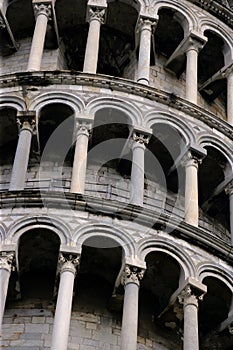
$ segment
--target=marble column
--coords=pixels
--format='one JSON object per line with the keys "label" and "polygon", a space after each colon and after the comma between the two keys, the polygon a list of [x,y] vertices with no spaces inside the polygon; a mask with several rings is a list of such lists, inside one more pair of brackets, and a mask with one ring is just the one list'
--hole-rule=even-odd
{"label": "marble column", "polygon": [[137,350],[137,341],[138,319],[138,305],[139,289],[140,281],[143,277],[144,273],[144,269],[130,265],[126,265],[123,274],[122,279],[122,283],[125,287],[124,301],[123,310],[122,322],[121,339],[120,350]]}
{"label": "marble column", "polygon": [[17,121],[19,128],[19,136],[13,165],[9,189],[11,191],[23,190],[24,189],[27,171],[30,152],[32,135],[35,127],[35,112],[19,112],[18,115]]}
{"label": "marble column", "polygon": [[91,123],[83,122],[82,121],[78,123],[77,128],[77,132],[75,150],[73,165],[72,174],[71,187],[70,191],[73,193],[79,193],[83,194],[84,193],[86,173],[87,160],[88,146],[90,132],[92,125]]}
{"label": "marble column", "polygon": [[190,36],[188,44],[186,51],[186,99],[191,102],[195,104],[197,104],[198,89],[198,54],[205,44],[207,40],[204,36],[199,38],[198,36],[194,37]]}
{"label": "marble column", "polygon": [[230,218],[230,226],[231,240],[231,244],[233,247],[233,181],[231,181],[230,184],[228,184],[227,188],[225,190],[226,194],[228,194],[229,198],[229,204],[230,214],[229,212]]}
{"label": "marble column", "polygon": [[72,307],[73,291],[74,281],[76,273],[76,269],[79,264],[79,256],[74,257],[73,255],[65,254],[61,253],[59,258],[60,276],[60,280],[54,320],[53,330],[52,337],[51,350],[67,350],[70,323]]}
{"label": "marble column", "polygon": [[138,75],[137,82],[147,85],[149,84],[150,74],[150,65],[151,43],[153,30],[157,22],[150,19],[144,18],[140,18],[139,23],[140,40],[139,45],[138,71]]}
{"label": "marble column", "polygon": [[183,348],[183,350],[199,350],[199,344],[198,323],[198,301],[203,299],[204,293],[205,295],[206,287],[200,292],[194,288],[193,289],[191,285],[187,285],[183,290],[178,297],[179,303],[183,304],[184,322]]}
{"label": "marble column", "polygon": [[51,5],[41,4],[40,5],[39,3],[34,5],[34,10],[36,21],[30,52],[29,57],[27,70],[30,71],[39,71],[41,67],[42,55],[43,55],[44,45],[47,27],[48,20],[51,15]]}
{"label": "marble column", "polygon": [[198,227],[199,212],[198,191],[198,166],[201,161],[201,159],[191,152],[188,152],[185,157],[183,163],[184,168],[185,166],[185,222],[191,225]]}
{"label": "marble column", "polygon": [[87,40],[85,54],[83,70],[83,72],[95,74],[97,70],[98,58],[99,49],[100,31],[101,24],[105,23],[104,22],[105,16],[105,8],[95,8],[89,7],[88,11],[89,11],[88,15],[89,19],[89,27]]}
{"label": "marble column", "polygon": [[14,257],[14,253],[12,252],[1,252],[0,255],[0,282],[1,280],[0,287],[0,324],[2,324],[3,317],[5,308],[5,304],[7,296],[8,287],[9,283],[10,275],[13,268],[12,265]]}
{"label": "marble column", "polygon": [[227,120],[229,124],[233,126],[233,70],[232,68],[230,72],[227,76]]}
{"label": "marble column", "polygon": [[134,131],[132,139],[132,165],[131,172],[130,195],[130,203],[139,206],[143,206],[144,192],[144,158],[146,146],[149,142],[150,136],[140,133]]}

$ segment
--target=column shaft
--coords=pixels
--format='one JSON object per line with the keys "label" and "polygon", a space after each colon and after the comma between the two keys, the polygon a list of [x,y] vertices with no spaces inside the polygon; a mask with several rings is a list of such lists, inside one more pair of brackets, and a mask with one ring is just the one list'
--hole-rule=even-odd
{"label": "column shaft", "polygon": [[186,69],[186,99],[191,102],[197,104],[197,93],[198,89],[197,76],[197,71],[198,53],[197,49],[194,47],[190,47],[186,53],[187,58]]}
{"label": "column shaft", "polygon": [[11,273],[12,267],[12,263],[14,256],[14,254],[10,253],[11,254],[6,254],[6,256],[1,256],[0,259],[0,282],[1,280],[0,287],[0,325],[2,324],[3,316],[4,316],[5,304],[7,296],[9,281]]}
{"label": "column shaft", "polygon": [[229,194],[229,198],[230,214],[230,224],[231,240],[231,244],[233,247],[233,189],[232,189]]}
{"label": "column shaft", "polygon": [[124,303],[123,310],[122,326],[121,337],[121,345],[120,350],[137,350],[137,340],[138,318],[138,303],[139,285],[132,283],[128,283],[125,287]]}
{"label": "column shaft", "polygon": [[148,20],[140,20],[142,21],[140,33],[140,37],[138,65],[138,77],[137,82],[148,85],[149,84],[150,74],[150,62],[151,40],[151,33],[152,29],[151,27],[152,23]]}
{"label": "column shaft", "polygon": [[198,227],[199,210],[198,201],[198,163],[196,159],[192,158],[185,161],[185,216],[185,221],[189,224]]}
{"label": "column shaft", "polygon": [[28,122],[24,123],[23,122],[23,126],[20,131],[19,136],[16,152],[13,165],[9,190],[11,191],[18,190],[22,190],[24,189],[27,171],[30,152],[32,135],[32,130]]}
{"label": "column shaft", "polygon": [[49,8],[44,5],[40,5],[40,6],[35,5],[35,8],[38,9],[38,13],[36,17],[36,23],[33,36],[29,58],[27,71],[36,71],[40,70],[41,66],[42,57],[44,48],[44,45],[47,27],[48,19],[50,13]]}
{"label": "column shaft", "polygon": [[70,323],[71,315],[74,282],[76,271],[75,267],[72,262],[66,261],[61,269],[59,289],[54,320],[52,339],[51,350],[67,350]]}
{"label": "column shaft", "polygon": [[198,325],[198,303],[196,299],[196,297],[192,296],[189,299],[193,298],[193,303],[189,300],[185,301],[184,304],[184,335],[183,350],[199,350],[199,346]]}
{"label": "column shaft", "polygon": [[78,131],[75,149],[74,159],[72,172],[71,191],[71,192],[75,193],[79,193],[83,194],[84,193],[85,183],[86,174],[87,158],[88,144],[89,138],[89,133],[87,128],[82,128],[81,126],[81,130]]}
{"label": "column shaft", "polygon": [[87,40],[85,54],[83,70],[84,72],[91,73],[95,74],[97,70],[98,59],[99,47],[100,29],[101,25],[103,22],[105,11],[105,9],[97,9],[95,10],[89,9],[90,13],[90,20]]}
{"label": "column shaft", "polygon": [[123,309],[122,324],[121,337],[121,341],[120,350],[137,350],[137,339],[138,317],[138,302],[140,281],[143,277],[144,273],[144,269],[134,266],[130,265],[126,265],[123,274],[122,278],[122,282],[125,286],[124,302]]}
{"label": "column shaft", "polygon": [[141,142],[134,141],[134,143],[132,149],[132,165],[131,174],[130,195],[130,203],[135,205],[142,206],[143,206],[144,192],[144,161],[145,145],[140,143]]}
{"label": "column shaft", "polygon": [[233,126],[233,72],[232,72],[228,75],[227,80],[227,120],[229,124]]}

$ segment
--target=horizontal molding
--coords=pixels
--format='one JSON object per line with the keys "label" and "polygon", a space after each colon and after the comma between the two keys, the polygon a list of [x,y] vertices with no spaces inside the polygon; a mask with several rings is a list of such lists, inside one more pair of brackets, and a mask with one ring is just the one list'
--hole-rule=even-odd
{"label": "horizontal molding", "polygon": [[229,263],[233,264],[233,247],[229,244],[206,230],[195,227],[177,219],[173,215],[172,217],[168,214],[162,214],[148,209],[142,208],[129,204],[123,207],[121,202],[110,200],[102,199],[90,196],[70,193],[64,193],[62,197],[60,192],[51,192],[33,191],[29,190],[27,191],[7,192],[0,193],[0,206],[1,210],[12,208],[42,208],[47,207],[62,210],[86,211],[87,212],[116,218],[120,220],[134,221],[136,218],[136,223],[144,226],[153,228],[164,232],[169,231],[171,235],[184,240],[209,252],[223,259]]}
{"label": "horizontal molding", "polygon": [[89,86],[124,92],[128,95],[130,94],[146,98],[150,100],[158,102],[162,104],[170,106],[187,114],[203,122],[212,128],[216,129],[233,141],[233,127],[226,122],[207,110],[171,93],[169,93],[151,86],[146,86],[142,84],[139,84],[130,80],[97,74],[91,74],[79,72],[65,71],[41,71],[39,72],[23,72],[4,75],[0,76],[0,88],[2,89],[15,86],[39,86],[66,85]]}

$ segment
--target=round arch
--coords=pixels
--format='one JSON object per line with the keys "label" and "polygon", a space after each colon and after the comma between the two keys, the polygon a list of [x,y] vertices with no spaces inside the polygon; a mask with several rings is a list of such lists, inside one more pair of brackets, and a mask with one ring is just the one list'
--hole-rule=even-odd
{"label": "round arch", "polygon": [[74,234],[73,238],[74,242],[77,246],[81,253],[82,246],[85,241],[94,237],[101,237],[105,239],[111,239],[123,248],[125,258],[126,257],[130,257],[135,256],[135,244],[131,236],[122,229],[117,228],[109,225],[100,223],[92,222],[92,223],[81,225]]}
{"label": "round arch", "polygon": [[152,252],[160,252],[164,253],[168,255],[177,261],[181,268],[181,272],[180,281],[184,281],[187,277],[196,277],[196,270],[194,264],[190,258],[183,249],[179,247],[174,243],[166,239],[158,238],[151,239],[145,239],[139,243],[138,250],[138,257],[144,262],[147,255]]}
{"label": "round arch", "polygon": [[181,3],[178,3],[174,4],[174,1],[170,0],[163,1],[159,0],[154,6],[154,10],[157,15],[160,9],[166,8],[177,11],[178,13],[177,19],[182,26],[184,30],[185,34],[189,32],[193,29],[198,29],[198,20],[193,11],[192,11],[185,5]]}
{"label": "round arch", "polygon": [[34,99],[32,100],[30,105],[30,109],[35,110],[38,114],[42,108],[49,105],[54,104],[64,104],[70,107],[76,115],[81,112],[82,112],[85,106],[83,101],[78,97],[76,95],[64,92],[61,92],[57,91],[59,92],[50,92],[42,94],[38,96]]}
{"label": "round arch", "polygon": [[187,146],[192,143],[196,143],[196,137],[191,127],[186,123],[179,118],[176,117],[162,110],[154,112],[149,112],[149,113],[145,115],[144,120],[145,126],[151,129],[153,125],[158,124],[164,124],[174,128],[175,129],[179,132],[184,139]]}
{"label": "round arch", "polygon": [[65,223],[58,219],[53,217],[41,216],[34,216],[36,217],[24,218],[19,221],[11,226],[8,231],[6,237],[7,242],[15,244],[18,244],[20,236],[26,232],[38,228],[44,228],[53,232],[59,236],[62,245],[69,245],[71,241],[71,234],[70,229]]}
{"label": "round arch", "polygon": [[4,226],[1,224],[0,227],[0,242],[4,242],[6,234],[6,230]]}
{"label": "round arch", "polygon": [[86,109],[87,113],[94,114],[102,109],[109,108],[117,109],[127,116],[131,122],[132,126],[138,125],[138,126],[142,125],[143,118],[141,110],[134,105],[128,102],[122,102],[122,100],[113,98],[108,98],[98,97],[100,98],[96,98],[88,103]]}
{"label": "round arch", "polygon": [[233,171],[233,156],[231,150],[231,146],[227,147],[226,143],[216,136],[204,133],[198,136],[198,144],[202,146],[202,147],[206,147],[207,146],[212,147],[218,150],[227,160],[230,167],[231,171]]}
{"label": "round arch", "polygon": [[207,261],[202,263],[197,266],[197,272],[198,278],[202,281],[207,277],[212,277],[217,279],[221,281],[227,286],[233,295],[233,287],[232,276],[229,272],[224,269],[222,269],[217,265],[213,263]]}
{"label": "round arch", "polygon": [[230,60],[228,61],[231,62],[233,58],[233,41],[230,33],[221,26],[219,26],[218,22],[212,20],[208,18],[204,18],[204,19],[199,21],[199,25],[201,29],[201,32],[204,34],[205,31],[209,31],[215,34],[221,38],[225,44],[225,46],[223,52],[225,59],[225,64],[227,63],[226,60]]}
{"label": "round arch", "polygon": [[0,95],[0,108],[12,108],[18,111],[26,111],[27,109],[26,104],[24,100],[17,96],[5,95]]}

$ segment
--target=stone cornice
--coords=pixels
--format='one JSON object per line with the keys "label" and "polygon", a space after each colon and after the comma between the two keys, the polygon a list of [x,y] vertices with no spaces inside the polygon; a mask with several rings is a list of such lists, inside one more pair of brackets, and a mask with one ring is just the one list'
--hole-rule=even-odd
{"label": "stone cornice", "polygon": [[43,71],[39,72],[22,72],[3,75],[0,76],[0,89],[16,86],[44,86],[44,87],[56,84],[57,85],[73,85],[90,86],[124,92],[128,95],[129,94],[139,96],[170,106],[187,114],[203,122],[212,128],[219,130],[222,134],[226,135],[229,139],[233,140],[233,127],[226,122],[207,110],[171,93],[169,93],[151,86],[147,86],[122,78],[117,78],[109,76],[69,71]]}
{"label": "stone cornice", "polygon": [[189,1],[202,8],[206,10],[222,20],[223,20],[223,22],[230,26],[232,29],[233,27],[233,8],[223,5],[220,0],[189,0]]}
{"label": "stone cornice", "polygon": [[229,243],[205,230],[190,225],[169,214],[161,213],[129,204],[123,207],[121,202],[84,195],[64,193],[62,197],[60,192],[44,192],[27,190],[29,191],[19,191],[16,193],[2,192],[0,195],[0,208],[3,210],[9,208],[42,208],[46,207],[59,209],[60,210],[67,209],[79,211],[85,211],[100,215],[104,215],[116,218],[120,220],[136,221],[137,223],[148,227],[152,227],[156,230],[162,230],[166,232],[166,226],[169,231],[173,229],[171,234],[176,237],[182,239],[207,251],[233,264],[233,247]]}

